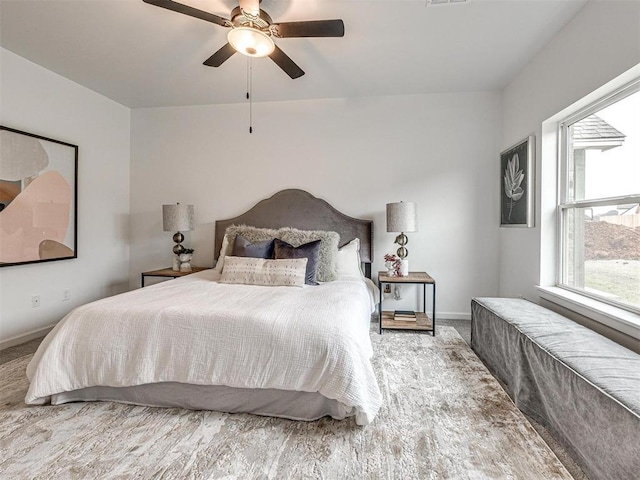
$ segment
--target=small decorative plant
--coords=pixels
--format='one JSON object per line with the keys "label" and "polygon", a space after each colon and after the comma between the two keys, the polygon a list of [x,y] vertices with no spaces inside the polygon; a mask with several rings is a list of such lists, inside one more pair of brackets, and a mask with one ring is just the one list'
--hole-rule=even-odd
{"label": "small decorative plant", "polygon": [[393,276],[400,276],[401,260],[396,255],[392,254],[385,254],[384,258],[385,262],[385,266],[386,266],[389,273]]}
{"label": "small decorative plant", "polygon": [[194,249],[188,248],[184,248],[182,252],[178,256],[180,264],[179,269],[180,272],[191,272],[192,268],[190,263]]}

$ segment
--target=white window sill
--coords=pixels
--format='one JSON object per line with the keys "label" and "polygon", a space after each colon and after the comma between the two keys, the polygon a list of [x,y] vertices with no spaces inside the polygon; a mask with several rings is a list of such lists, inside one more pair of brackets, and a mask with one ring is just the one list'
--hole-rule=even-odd
{"label": "white window sill", "polygon": [[541,297],[548,301],[552,302],[586,317],[603,324],[628,335],[636,339],[640,340],[640,315],[616,307],[578,294],[559,287],[545,287],[539,286],[535,288],[539,291]]}

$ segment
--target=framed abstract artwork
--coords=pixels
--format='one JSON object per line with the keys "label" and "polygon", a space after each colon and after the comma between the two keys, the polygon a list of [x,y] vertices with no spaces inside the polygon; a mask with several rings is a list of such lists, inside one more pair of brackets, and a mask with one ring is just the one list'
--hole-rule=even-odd
{"label": "framed abstract artwork", "polygon": [[77,186],[78,146],[6,127],[0,125],[0,267],[77,258]]}
{"label": "framed abstract artwork", "polygon": [[500,154],[501,176],[501,227],[534,227],[534,196],[535,192],[534,173],[535,153],[534,155],[535,136],[530,136]]}

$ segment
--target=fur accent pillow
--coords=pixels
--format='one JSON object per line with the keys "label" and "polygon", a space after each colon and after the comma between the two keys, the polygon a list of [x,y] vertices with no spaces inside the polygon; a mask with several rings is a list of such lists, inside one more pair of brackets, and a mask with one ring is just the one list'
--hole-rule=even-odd
{"label": "fur accent pillow", "polygon": [[224,264],[224,268],[220,279],[220,283],[268,286],[303,286],[305,282],[307,258],[285,259],[266,259],[250,257],[242,257],[226,256]]}
{"label": "fur accent pillow", "polygon": [[306,267],[305,283],[311,285],[317,285],[316,277],[319,252],[321,244],[321,240],[317,240],[295,247],[284,241],[279,239],[274,239],[274,254],[276,259],[282,259],[305,258],[308,260]]}

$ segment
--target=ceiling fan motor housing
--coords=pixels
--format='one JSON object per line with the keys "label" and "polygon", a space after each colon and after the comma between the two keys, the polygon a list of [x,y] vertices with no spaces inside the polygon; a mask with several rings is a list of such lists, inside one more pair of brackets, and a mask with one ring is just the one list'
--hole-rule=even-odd
{"label": "ceiling fan motor housing", "polygon": [[261,9],[260,8],[259,13],[256,17],[245,12],[238,6],[231,11],[231,22],[234,27],[252,27],[261,30],[265,33],[269,33],[269,27],[273,22],[268,13]]}
{"label": "ceiling fan motor housing", "polygon": [[275,45],[271,37],[271,33],[269,29],[271,19],[267,13],[261,10],[259,11],[258,15],[253,15],[244,11],[240,7],[236,7],[231,13],[231,18],[232,28],[228,34],[228,42],[240,53],[252,57],[263,57],[271,54],[275,50]]}

